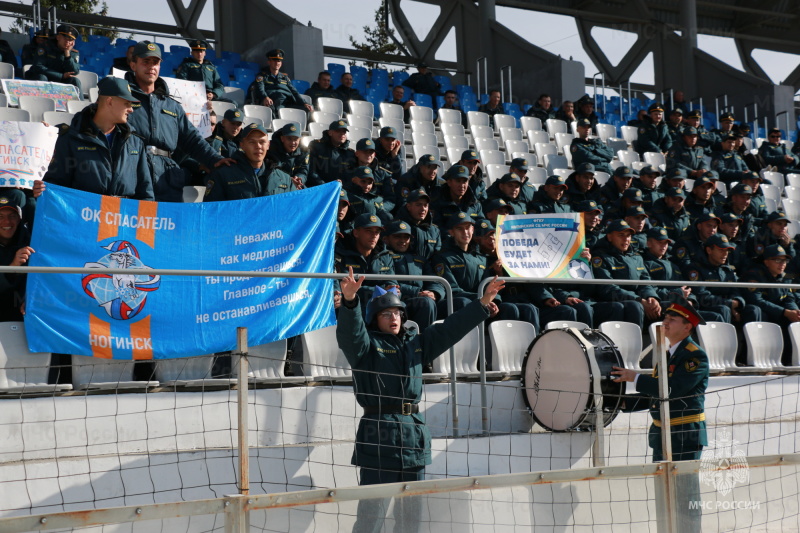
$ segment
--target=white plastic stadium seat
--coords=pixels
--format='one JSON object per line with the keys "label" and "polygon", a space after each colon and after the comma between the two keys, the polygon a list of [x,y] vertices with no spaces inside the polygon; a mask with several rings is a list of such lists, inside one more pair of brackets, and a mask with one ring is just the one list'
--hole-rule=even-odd
{"label": "white plastic stadium seat", "polygon": [[416,145],[426,145],[435,146],[438,144],[438,140],[435,134],[431,133],[425,133],[414,131],[412,133],[412,143]]}
{"label": "white plastic stadium seat", "polygon": [[545,156],[552,155],[557,155],[558,151],[556,145],[549,143],[537,143],[535,146],[535,153],[540,159],[544,159]]}
{"label": "white plastic stadium seat", "polygon": [[540,119],[536,117],[524,116],[520,118],[521,129],[526,132],[531,131],[543,131],[542,123]]}
{"label": "white plastic stadium seat", "polygon": [[14,65],[7,63],[0,63],[0,79],[14,79]]}
{"label": "white plastic stadium seat", "polygon": [[183,191],[183,203],[202,203],[205,194],[206,188],[205,186],[184,186]]}
{"label": "white plastic stadium seat", "polygon": [[330,125],[333,121],[337,121],[340,117],[334,113],[323,111],[313,111],[312,114],[312,121],[315,122],[321,123],[326,125]]}
{"label": "white plastic stadium seat", "polygon": [[505,156],[502,152],[495,150],[480,150],[481,161],[484,165],[493,164],[505,164]]}
{"label": "white plastic stadium seat", "polygon": [[602,142],[606,142],[608,138],[615,137],[617,133],[615,125],[609,124],[602,124],[598,123],[596,126],[596,130],[597,135],[601,140]]}
{"label": "white plastic stadium seat", "polygon": [[384,102],[380,104],[381,118],[392,119],[398,120],[402,122],[404,119],[404,111],[402,106],[395,104]]}
{"label": "white plastic stadium seat", "polygon": [[499,132],[501,128],[516,128],[516,120],[513,116],[504,114],[496,114],[493,118],[495,132]]}
{"label": "white plastic stadium seat", "polygon": [[574,137],[571,133],[555,133],[555,139],[557,147],[560,152],[565,154],[570,151],[569,148]]}
{"label": "white plastic stadium seat", "polygon": [[486,185],[489,186],[502,176],[507,173],[508,166],[501,164],[489,164],[484,167],[486,171],[485,173],[485,177],[487,181]]}
{"label": "white plastic stadium seat", "polygon": [[172,359],[157,360],[155,366],[155,375],[160,384],[165,386],[186,387],[211,387],[230,386],[235,380],[224,378],[212,378],[212,369],[214,362],[214,354]]}
{"label": "white plastic stadium seat", "polygon": [[456,148],[464,151],[469,148],[469,143],[466,137],[462,136],[446,135],[444,138],[444,143],[447,148]]}
{"label": "white plastic stadium seat", "polygon": [[66,102],[67,104],[67,110],[69,113],[76,114],[83,110],[84,108],[90,106],[91,102],[84,100],[71,100]]}
{"label": "white plastic stadium seat", "polygon": [[618,158],[622,164],[628,166],[632,166],[633,162],[637,162],[640,161],[640,157],[638,153],[632,150],[621,150],[617,152]]}
{"label": "white plastic stadium seat", "polygon": [[89,98],[90,102],[96,103],[99,91],[96,87],[94,88],[89,89]]}
{"label": "white plastic stadium seat", "polygon": [[[475,376],[479,371],[478,367],[479,345],[479,332],[477,328],[474,328],[454,346],[455,351],[456,371],[457,377]],[[445,378],[450,376],[451,369],[450,360],[450,352],[447,350],[433,361],[433,372]],[[436,325],[443,321],[437,321]]]}
{"label": "white plastic stadium seat", "polygon": [[536,144],[550,144],[550,139],[548,133],[544,131],[538,130],[527,130],[527,137],[531,148],[534,148]]}
{"label": "white plastic stadium seat", "polygon": [[[249,117],[260,118],[266,128],[272,127],[273,116],[271,108],[259,105],[245,105],[243,108],[244,114]],[[221,121],[223,117],[217,116],[218,121]]]}
{"label": "white plastic stadium seat", "polygon": [[75,115],[73,113],[69,113],[54,111],[45,111],[43,114],[43,121],[51,126],[57,126],[61,124],[65,124],[70,125]]}
{"label": "white plastic stadium seat", "polygon": [[500,129],[500,137],[502,142],[506,142],[512,140],[523,140],[523,134],[521,129],[514,127],[504,127]]}
{"label": "white plastic stadium seat", "polygon": [[747,367],[736,367],[735,358],[738,347],[738,343],[736,329],[732,324],[711,321],[697,327],[699,343],[706,353],[709,360],[709,368],[711,373],[739,371]]}
{"label": "white plastic stadium seat", "polygon": [[419,160],[420,157],[424,155],[433,155],[438,162],[440,160],[441,156],[438,146],[424,145],[412,145],[414,158],[415,160]]}
{"label": "white plastic stadium seat", "polygon": [[785,179],[783,174],[779,172],[774,172],[762,170],[760,174],[765,180],[769,180],[771,183],[770,187],[776,187],[782,191],[785,186]]}
{"label": "white plastic stadium seat", "polygon": [[787,217],[793,220],[800,220],[800,200],[786,198],[782,200],[782,205]]}
{"label": "white plastic stadium seat", "polygon": [[[272,127],[273,131],[276,131],[280,129],[285,125],[293,122],[295,121],[287,119],[279,118],[274,118],[272,121]],[[327,129],[327,126],[325,126],[325,129]]]}
{"label": "white plastic stadium seat", "polygon": [[237,106],[241,108],[244,104],[245,100],[245,93],[243,89],[236,87],[223,86],[225,97],[234,101]]}
{"label": "white plastic stadium seat", "polygon": [[489,324],[489,337],[492,349],[492,361],[493,373],[497,372],[503,375],[512,375],[521,373],[523,359],[536,335],[535,327],[529,322],[509,320],[500,320]]}
{"label": "white plastic stadium seat", "polygon": [[246,116],[246,114],[243,118],[243,122],[241,122],[245,125],[255,124],[259,126],[264,127],[264,124],[262,119],[261,118]]}
{"label": "white plastic stadium seat", "polygon": [[627,142],[628,145],[632,145],[634,141],[638,138],[638,129],[634,126],[621,126],[621,131],[623,139]]}
{"label": "white plastic stadium seat", "polygon": [[494,132],[490,126],[486,125],[476,125],[471,128],[470,132],[473,138],[474,139],[479,138],[494,139]]}
{"label": "white plastic stadium seat", "polygon": [[307,114],[305,110],[289,108],[283,108],[279,110],[279,118],[297,122],[301,127],[301,131],[305,131],[307,122]]}
{"label": "white plastic stadium seat", "polygon": [[[357,127],[372,130],[373,125],[373,121],[372,117],[361,115],[352,114],[348,114],[346,119],[350,127]],[[330,124],[330,122],[327,123]]]}
{"label": "white plastic stadium seat", "polygon": [[342,101],[336,98],[322,97],[317,99],[317,107],[319,111],[327,112],[336,114],[339,119],[342,115],[344,106]]}
{"label": "white plastic stadium seat", "polygon": [[601,186],[605,184],[610,178],[610,174],[605,172],[599,171],[595,171],[595,181]]}
{"label": "white plastic stadium seat", "polygon": [[468,123],[471,130],[475,126],[489,126],[490,122],[488,114],[478,111],[470,111],[467,113]]}
{"label": "white plastic stadium seat", "polygon": [[30,115],[29,121],[38,122],[43,121],[43,115],[45,111],[55,111],[55,100],[47,97],[31,96],[24,95],[19,97],[19,101],[20,109],[27,111]]}
{"label": "white plastic stadium seat", "polygon": [[312,122],[308,124],[309,133],[312,139],[320,139],[322,135],[323,131],[325,131],[328,127],[328,125],[317,123]]}
{"label": "white plastic stadium seat", "polygon": [[800,187],[796,186],[787,185],[784,189],[784,193],[787,199],[792,200],[800,200]]}
{"label": "white plastic stadium seat", "polygon": [[372,102],[366,101],[351,100],[349,103],[351,113],[356,115],[368,117],[372,120],[374,116],[374,106]]}
{"label": "white plastic stadium seat", "polygon": [[[266,344],[250,347],[248,353],[249,381],[255,383],[303,383],[308,379],[303,376],[285,376],[284,371],[287,354],[287,340],[282,340]],[[232,355],[232,376],[238,378],[240,366],[240,355]]]}
{"label": "white plastic stadium seat", "polygon": [[609,138],[606,143],[607,145],[615,154],[621,150],[626,150],[628,147],[628,143],[624,139],[614,138]]}
{"label": "white plastic stadium seat", "polygon": [[433,109],[429,107],[425,106],[413,106],[409,108],[411,120],[419,121],[432,122],[434,117]]}
{"label": "white plastic stadium seat", "polygon": [[339,381],[352,379],[352,370],[344,354],[339,348],[336,336],[336,325],[320,329],[301,335],[301,342],[303,358],[304,375],[309,377],[311,381]]}
{"label": "white plastic stadium seat", "polygon": [[606,335],[612,340],[619,350],[626,368],[633,370],[641,370],[639,363],[639,359],[642,349],[642,332],[638,325],[630,322],[614,321],[600,323],[600,331]]}
{"label": "white plastic stadium seat", "polygon": [[416,133],[425,133],[436,134],[435,126],[432,122],[428,121],[415,120],[411,120],[411,123],[410,123],[412,131]]}
{"label": "white plastic stadium seat", "polygon": [[761,370],[778,370],[782,368],[781,359],[783,348],[783,339],[780,326],[774,323],[768,322],[752,322],[745,324],[744,329],[745,338],[747,346],[747,364]]}
{"label": "white plastic stadium seat", "polygon": [[644,162],[655,167],[666,164],[665,158],[663,154],[659,152],[644,152]]}
{"label": "white plastic stadium seat", "polygon": [[789,325],[789,335],[792,347],[792,351],[791,366],[788,368],[794,370],[800,369],[800,322],[796,322]]}
{"label": "white plastic stadium seat", "polygon": [[562,120],[556,119],[547,119],[546,122],[547,130],[551,138],[555,138],[556,133],[568,133],[568,127],[566,122]]}
{"label": "white plastic stadium seat", "polygon": [[545,168],[539,167],[529,167],[528,173],[527,175],[531,183],[532,184],[537,186],[544,185],[548,176]]}
{"label": "white plastic stadium seat", "polygon": [[456,136],[465,137],[465,130],[463,126],[459,123],[441,123],[440,128],[444,136]]}
{"label": "white plastic stadium seat", "polygon": [[139,389],[158,386],[158,381],[133,381],[134,362],[129,360],[118,360],[97,358],[80,355],[72,355],[72,377],[73,385],[76,389],[87,390]]}
{"label": "white plastic stadium seat", "polygon": [[475,138],[474,141],[475,147],[477,151],[482,151],[491,150],[495,151],[499,150],[499,148],[497,140],[493,138]]}
{"label": "white plastic stadium seat", "polygon": [[72,385],[51,385],[47,383],[50,365],[51,353],[33,353],[29,351],[23,322],[5,322],[0,324],[0,393],[34,393],[63,391],[72,389]]}
{"label": "white plastic stadium seat", "polygon": [[[505,142],[506,154],[513,154],[517,152],[521,152],[528,155],[529,150],[529,146],[527,142],[523,140],[510,140]],[[513,160],[513,155],[508,158]]]}
{"label": "white plastic stadium seat", "polygon": [[448,109],[438,109],[438,115],[440,124],[446,124],[444,123],[462,125],[462,115],[460,110]]}
{"label": "white plastic stadium seat", "polygon": [[[549,154],[544,156],[544,165],[548,172],[552,175],[555,169],[564,169],[568,168],[568,161],[566,157],[562,155],[551,155]],[[564,176],[565,180],[569,174],[565,174]]]}
{"label": "white plastic stadium seat", "polygon": [[355,148],[355,145],[359,140],[367,138],[372,139],[372,131],[370,128],[354,127],[349,128],[348,138],[353,142],[353,148]]}
{"label": "white plastic stadium seat", "polygon": [[567,321],[564,320],[560,321],[553,321],[546,323],[545,330],[553,329],[570,328],[575,328],[581,330],[585,329],[589,329],[588,325],[582,322],[576,321]]}
{"label": "white plastic stadium seat", "polygon": [[90,88],[96,88],[98,83],[98,76],[96,73],[86,70],[82,70],[77,74],[77,78],[80,80],[84,98],[85,97],[88,96]]}
{"label": "white plastic stadium seat", "polygon": [[219,121],[221,121],[225,112],[230,109],[236,109],[236,105],[232,103],[228,102],[216,101],[212,101],[211,104],[212,108],[217,116]]}

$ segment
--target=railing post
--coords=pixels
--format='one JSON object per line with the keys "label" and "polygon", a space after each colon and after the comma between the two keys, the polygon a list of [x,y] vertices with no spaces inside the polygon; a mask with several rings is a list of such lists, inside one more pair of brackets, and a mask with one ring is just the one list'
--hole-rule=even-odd
{"label": "railing post", "polygon": [[237,351],[240,355],[239,360],[238,389],[237,400],[238,422],[239,485],[239,494],[244,495],[249,495],[249,456],[248,435],[249,431],[248,408],[248,352],[247,327],[237,327]]}
{"label": "railing post", "polygon": [[669,403],[669,395],[667,355],[667,348],[663,325],[658,324],[655,328],[656,332],[654,347],[654,356],[658,369],[658,386],[660,402],[660,411],[662,458],[662,475],[656,477],[656,504],[658,529],[659,533],[677,533],[677,503],[675,483],[676,479],[673,473]]}
{"label": "railing post", "polygon": [[225,502],[225,533],[249,533],[249,511],[247,510],[248,496],[241,495],[230,495],[225,497],[229,500]]}

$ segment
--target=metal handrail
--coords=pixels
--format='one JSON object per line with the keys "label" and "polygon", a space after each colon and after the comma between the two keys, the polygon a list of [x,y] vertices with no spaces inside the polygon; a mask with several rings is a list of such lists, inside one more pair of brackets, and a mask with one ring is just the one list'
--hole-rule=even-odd
{"label": "metal handrail", "polygon": [[[800,284],[763,283],[741,282],[701,282],[679,281],[643,280],[593,279],[552,278],[497,277],[507,282],[520,283],[538,283],[580,285],[645,285],[669,287],[705,287],[714,288],[718,287],[755,288],[788,288],[800,290]],[[488,434],[490,426],[487,392],[486,367],[485,333],[483,328],[479,328],[479,367],[480,375],[482,430],[484,434]],[[486,278],[478,285],[477,294],[482,295],[487,284],[491,282],[493,278]]]}
{"label": "metal handrail", "polygon": [[[335,279],[344,279],[348,274],[333,273],[274,272],[215,270],[161,269],[147,269],[147,274],[171,276],[209,276],[232,277],[269,278]],[[447,280],[438,276],[385,275],[377,274],[357,274],[355,277],[375,280],[416,281],[431,281],[439,283],[445,288],[447,313],[450,316],[453,312],[453,301],[452,288]],[[4,273],[45,273],[88,274],[95,273],[97,269],[77,267],[0,266],[0,276]],[[450,346],[452,412],[454,436],[459,436],[458,401],[456,366],[454,347]],[[107,274],[131,274],[129,269],[108,268],[103,271]]]}

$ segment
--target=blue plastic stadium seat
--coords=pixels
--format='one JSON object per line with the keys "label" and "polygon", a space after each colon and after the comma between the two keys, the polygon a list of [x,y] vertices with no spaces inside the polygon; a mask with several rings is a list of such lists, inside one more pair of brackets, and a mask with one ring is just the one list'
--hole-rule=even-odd
{"label": "blue plastic stadium seat", "polygon": [[392,75],[392,85],[395,86],[402,85],[402,83],[410,77],[410,73],[403,71],[395,71]]}
{"label": "blue plastic stadium seat", "polygon": [[449,76],[439,75],[433,77],[441,85],[440,90],[443,94],[447,90],[452,90],[452,82]]}
{"label": "blue plastic stadium seat", "polygon": [[216,65],[217,70],[222,81],[224,85],[227,85],[230,80],[230,72],[228,67],[220,65]]}
{"label": "blue plastic stadium seat", "polygon": [[478,106],[474,99],[470,98],[460,100],[461,106],[462,111],[466,112],[473,111],[478,111]]}
{"label": "blue plastic stadium seat", "polygon": [[436,99],[436,107],[437,109],[442,107],[444,104],[445,103],[444,96],[437,96]]}
{"label": "blue plastic stadium seat", "polygon": [[301,95],[302,94],[307,90],[310,88],[311,84],[309,81],[295,79],[291,82]]}
{"label": "blue plastic stadium seat", "polygon": [[384,69],[375,68],[370,71],[370,87],[381,86],[389,87],[389,75],[388,70]]}
{"label": "blue plastic stadium seat", "polygon": [[209,47],[206,51],[206,58],[212,61],[216,61],[217,57],[217,55],[214,49],[210,48]]}
{"label": "blue plastic stadium seat", "polygon": [[240,68],[234,68],[233,75],[236,80],[243,81],[252,81],[255,77],[257,73],[250,69]]}
{"label": "blue plastic stadium seat", "polygon": [[93,42],[100,43],[104,45],[110,44],[111,42],[110,38],[106,36],[93,34],[88,36],[88,40],[89,42]]}
{"label": "blue plastic stadium seat", "polygon": [[418,93],[419,94],[414,95],[414,102],[419,106],[429,107],[433,107],[432,97],[430,95]]}
{"label": "blue plastic stadium seat", "polygon": [[522,109],[524,114],[527,114],[528,110],[532,108],[533,106],[530,104],[525,104]]}
{"label": "blue plastic stadium seat", "polygon": [[245,91],[248,89],[250,82],[235,80],[231,80],[226,84],[227,86],[236,87],[241,89]]}
{"label": "blue plastic stadium seat", "polygon": [[374,107],[374,111],[373,111],[375,119],[379,119],[381,114],[380,113],[380,105],[384,100],[384,98],[378,96],[372,93],[367,93],[366,100],[372,103]]}
{"label": "blue plastic stadium seat", "polygon": [[512,103],[504,102],[506,103],[502,103],[502,105],[503,109],[506,114],[512,114],[512,112],[520,112],[521,114],[521,109],[517,103]]}
{"label": "blue plastic stadium seat", "polygon": [[222,51],[221,54],[222,58],[228,60],[235,62],[237,62],[241,61],[241,54],[236,52]]}
{"label": "blue plastic stadium seat", "polygon": [[350,73],[354,75],[354,77],[357,73],[367,75],[369,70],[365,67],[358,65],[350,65],[349,69]]}
{"label": "blue plastic stadium seat", "polygon": [[[169,51],[173,54],[176,54],[182,57],[189,57],[191,54],[191,50],[188,46],[178,45],[170,45]],[[208,57],[208,52],[207,55]]]}
{"label": "blue plastic stadium seat", "polygon": [[336,63],[328,63],[328,70],[331,74],[333,86],[338,86],[340,78],[345,71],[346,71],[346,67],[344,65]]}
{"label": "blue plastic stadium seat", "polygon": [[489,95],[486,93],[484,93],[480,95],[480,99],[479,100],[481,105],[488,103],[489,99]]}

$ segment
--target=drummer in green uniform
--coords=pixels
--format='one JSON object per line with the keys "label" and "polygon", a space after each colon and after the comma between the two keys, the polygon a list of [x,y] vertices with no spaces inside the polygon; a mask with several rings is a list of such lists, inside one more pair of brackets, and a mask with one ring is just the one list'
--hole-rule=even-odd
{"label": "drummer in green uniform", "polygon": [[[691,337],[696,327],[705,323],[703,319],[686,300],[668,306],[663,319],[663,329],[669,347],[667,351],[670,429],[673,461],[700,460],[703,447],[708,444],[707,440],[704,407],[705,394],[709,379],[709,364],[707,354]],[[638,395],[625,396],[625,411],[649,409],[653,420],[648,436],[649,444],[653,451],[653,462],[663,461],[659,396],[658,376],[661,371],[656,363],[651,377],[629,369],[614,366],[611,374],[616,376],[615,382],[634,382]],[[686,474],[677,478],[679,532],[700,531],[701,508],[690,504],[700,500],[699,481],[696,475]]]}

